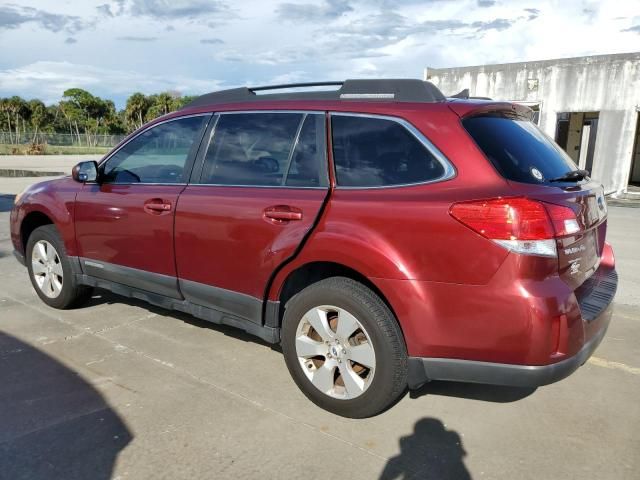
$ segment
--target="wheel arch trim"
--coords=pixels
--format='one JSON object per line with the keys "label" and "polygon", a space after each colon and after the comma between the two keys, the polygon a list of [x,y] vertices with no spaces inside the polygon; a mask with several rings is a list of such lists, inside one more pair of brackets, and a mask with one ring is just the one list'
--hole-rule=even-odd
{"label": "wheel arch trim", "polygon": [[[376,282],[376,278],[367,276],[351,264],[334,261],[317,261],[293,262],[280,272],[272,284],[266,303],[266,320],[268,324],[279,327],[287,300],[304,288],[323,279],[335,276],[343,276],[360,282],[372,290],[387,306],[396,319],[404,336],[401,320],[398,316],[394,307],[384,289]],[[310,272],[316,270],[317,276],[312,275],[301,287],[292,292],[285,291],[290,282],[295,279],[295,275],[304,272]]]}

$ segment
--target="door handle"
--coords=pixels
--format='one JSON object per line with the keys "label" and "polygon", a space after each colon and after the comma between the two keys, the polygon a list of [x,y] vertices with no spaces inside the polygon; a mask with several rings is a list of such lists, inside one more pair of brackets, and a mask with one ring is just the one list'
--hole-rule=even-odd
{"label": "door handle", "polygon": [[287,205],[279,205],[275,206],[269,207],[264,210],[264,217],[273,223],[279,224],[286,223],[290,221],[297,221],[302,220],[303,216],[302,210],[295,207],[291,207]]}
{"label": "door handle", "polygon": [[171,211],[172,206],[171,203],[158,198],[147,200],[144,204],[144,211],[150,214],[157,215],[167,212]]}

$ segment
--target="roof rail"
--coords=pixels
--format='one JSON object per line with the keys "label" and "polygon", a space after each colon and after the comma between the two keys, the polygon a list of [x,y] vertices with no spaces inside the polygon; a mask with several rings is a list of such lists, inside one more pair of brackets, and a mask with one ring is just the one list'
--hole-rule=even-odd
{"label": "roof rail", "polygon": [[[352,80],[286,84],[269,86],[243,87],[208,93],[197,98],[182,108],[189,108],[228,103],[237,103],[258,101],[285,100],[363,100],[430,103],[444,101],[445,97],[432,83],[415,79],[350,79]],[[341,86],[336,90],[327,90],[299,92],[284,92],[261,94],[255,93],[267,91],[297,88],[320,87],[326,86]]]}
{"label": "roof rail", "polygon": [[254,92],[257,91],[296,88],[308,87],[331,86],[342,86],[344,82],[342,81],[326,81],[324,82],[314,82],[298,83],[284,84],[265,86],[252,87],[247,89]]}

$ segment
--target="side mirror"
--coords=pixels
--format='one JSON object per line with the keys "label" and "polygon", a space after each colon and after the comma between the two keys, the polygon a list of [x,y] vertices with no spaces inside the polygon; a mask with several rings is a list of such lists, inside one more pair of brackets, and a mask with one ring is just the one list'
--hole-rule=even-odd
{"label": "side mirror", "polygon": [[98,177],[98,166],[96,161],[85,161],[79,163],[73,167],[72,172],[72,178],[76,181],[84,183],[87,182],[96,182]]}

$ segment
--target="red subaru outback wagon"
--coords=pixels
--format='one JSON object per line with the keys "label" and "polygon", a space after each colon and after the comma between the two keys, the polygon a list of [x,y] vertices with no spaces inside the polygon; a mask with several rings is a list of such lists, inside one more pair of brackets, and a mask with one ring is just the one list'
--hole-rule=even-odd
{"label": "red subaru outback wagon", "polygon": [[432,84],[417,80],[348,80],[301,92],[277,91],[283,86],[234,89],[203,95],[184,108],[141,127],[99,162],[81,162],[69,177],[36,184],[17,197],[11,216],[11,234],[17,258],[27,266],[34,289],[47,305],[65,309],[85,299],[93,286],[218,323],[236,326],[269,342],[281,344],[287,367],[300,389],[318,406],[347,417],[367,417],[385,410],[406,390],[435,379],[530,387],[548,384],[568,376],[587,360],[606,333],[617,283],[612,248],[605,242],[607,209],[602,189],[531,121],[531,110],[518,104],[446,97]]}

